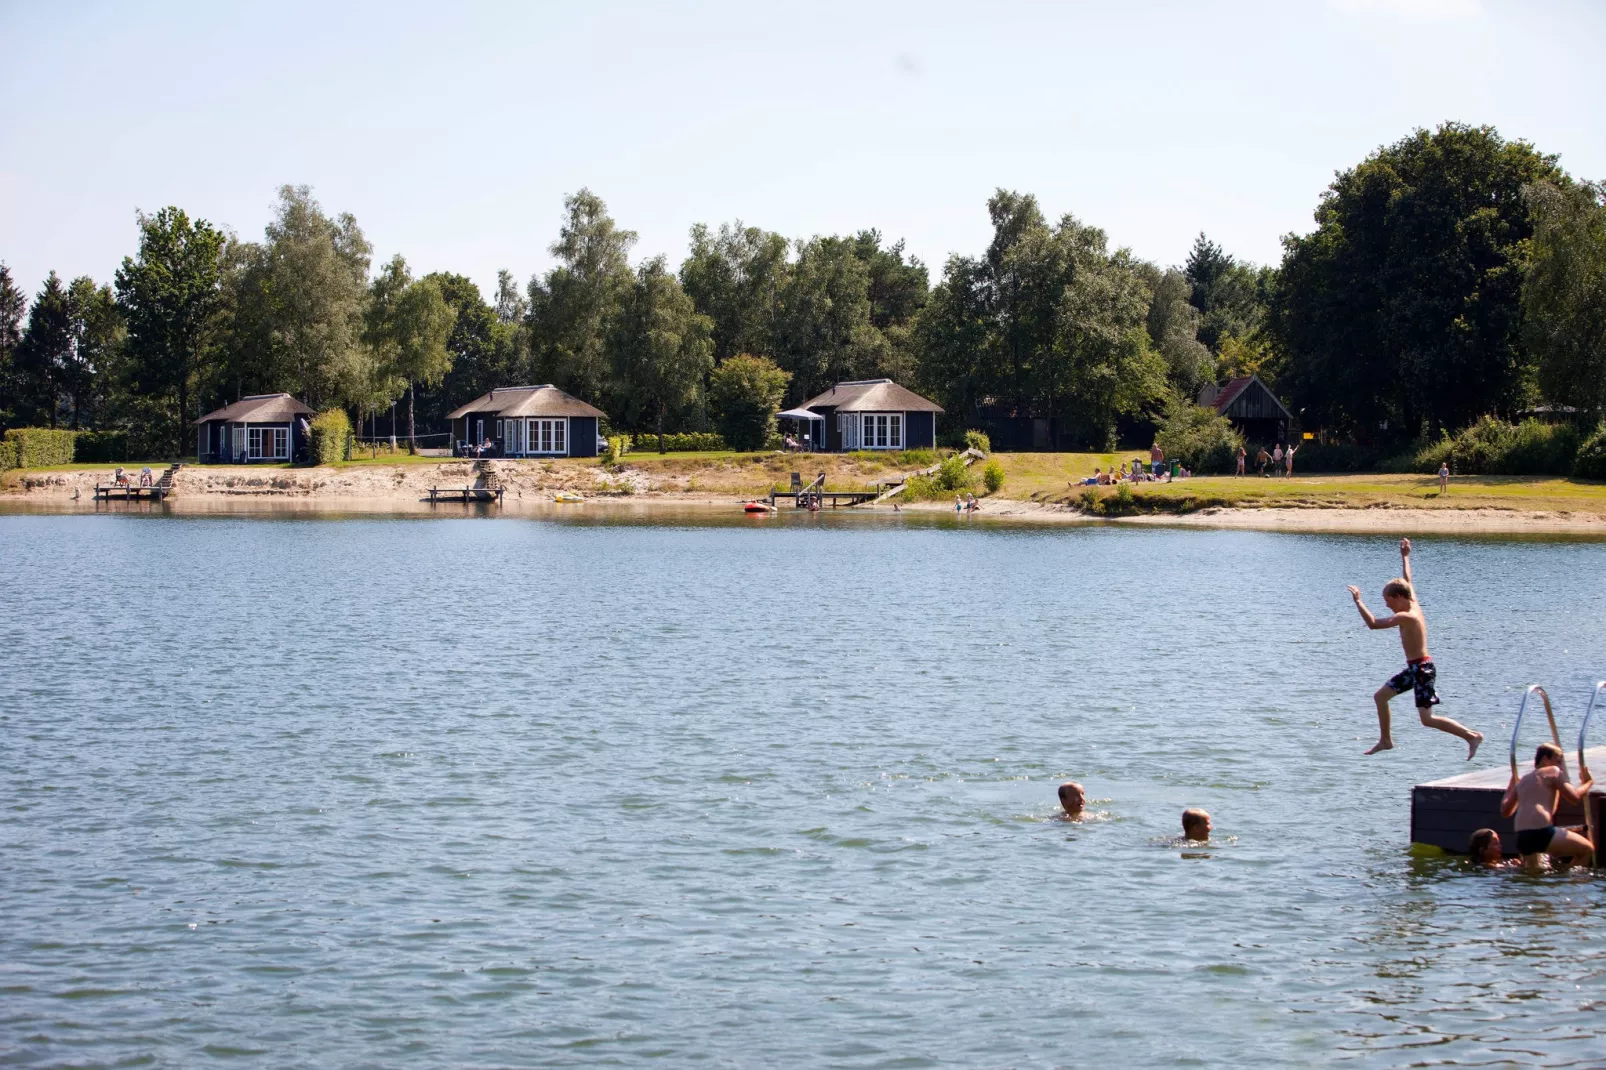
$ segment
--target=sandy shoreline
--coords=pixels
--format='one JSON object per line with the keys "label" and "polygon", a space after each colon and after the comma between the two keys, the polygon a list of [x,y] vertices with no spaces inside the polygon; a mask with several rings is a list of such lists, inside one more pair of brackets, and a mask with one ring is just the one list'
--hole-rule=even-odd
{"label": "sandy shoreline", "polygon": [[[168,504],[94,502],[93,487],[107,476],[103,470],[11,473],[0,490],[0,510],[36,512],[93,512],[119,508],[160,509],[182,513],[391,513],[440,515],[442,510],[429,504],[429,488],[474,485],[477,477],[470,463],[261,470],[193,467],[180,471]],[[986,499],[977,520],[1019,524],[1096,524],[1280,531],[1397,534],[1562,534],[1606,537],[1606,516],[1597,513],[1454,507],[1419,508],[1320,506],[1211,508],[1188,514],[1152,514],[1115,518],[1092,517],[1068,505],[997,498]],[[686,491],[661,486],[639,471],[609,472],[596,467],[497,465],[494,471],[505,487],[503,511],[540,514],[555,508],[570,516],[582,509],[599,516],[678,510],[712,513],[735,510],[742,498],[728,493]],[[933,519],[954,514],[951,504],[940,502],[855,508],[854,514],[911,514]],[[560,491],[578,492],[587,498],[583,505],[554,506],[553,495]]]}

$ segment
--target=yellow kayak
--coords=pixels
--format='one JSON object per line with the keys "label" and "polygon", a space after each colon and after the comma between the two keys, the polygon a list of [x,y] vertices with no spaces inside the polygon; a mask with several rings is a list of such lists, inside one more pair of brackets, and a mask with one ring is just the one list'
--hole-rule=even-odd
{"label": "yellow kayak", "polygon": [[572,492],[560,492],[554,495],[554,502],[584,502],[585,500],[580,494]]}

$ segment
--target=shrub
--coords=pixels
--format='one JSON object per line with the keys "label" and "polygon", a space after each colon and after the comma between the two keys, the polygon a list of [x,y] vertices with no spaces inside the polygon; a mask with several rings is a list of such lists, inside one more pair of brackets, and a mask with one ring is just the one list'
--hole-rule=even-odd
{"label": "shrub", "polygon": [[5,440],[14,444],[16,449],[16,467],[28,468],[70,464],[74,461],[74,443],[77,433],[72,431],[42,428],[14,428],[5,432]]}
{"label": "shrub", "polygon": [[893,457],[894,463],[903,466],[928,467],[937,462],[937,456],[934,450],[925,448],[917,448],[903,451]]}
{"label": "shrub", "polygon": [[1136,504],[1136,499],[1130,483],[1120,483],[1117,487],[1115,493],[1103,502],[1106,512],[1114,514],[1122,514],[1134,511]]}
{"label": "shrub", "polygon": [[78,433],[74,446],[74,461],[82,463],[98,463],[121,462],[129,460],[127,431],[89,431]]}
{"label": "shrub", "polygon": [[[728,448],[722,435],[711,432],[680,432],[663,435],[663,448],[665,452],[709,451],[722,451]],[[659,450],[659,437],[654,432],[635,432],[632,437],[631,448],[643,452]]]}
{"label": "shrub", "polygon": [[906,481],[903,496],[905,500],[910,501],[933,500],[945,496],[945,492],[939,487],[935,478],[931,476],[916,475],[911,477]]}
{"label": "shrub", "polygon": [[1003,485],[1005,480],[1005,474],[1002,466],[997,459],[990,459],[984,468],[983,473],[983,482],[989,494],[997,493]]}
{"label": "shrub", "polygon": [[711,373],[708,392],[709,402],[724,441],[737,450],[763,449],[772,437],[778,438],[776,414],[791,376],[768,358],[739,354],[725,360]]}
{"label": "shrub", "polygon": [[1229,473],[1236,470],[1236,452],[1244,443],[1242,435],[1233,428],[1229,420],[1212,409],[1184,401],[1177,401],[1168,408],[1165,421],[1155,438],[1168,459],[1177,461],[1197,473]]}
{"label": "shrub", "polygon": [[964,436],[966,448],[975,449],[985,454],[991,453],[990,438],[986,433],[978,430],[966,430]]}
{"label": "shrub", "polygon": [[1445,462],[1458,474],[1521,475],[1566,474],[1573,471],[1575,458],[1580,448],[1580,434],[1572,424],[1549,424],[1532,419],[1512,424],[1491,416],[1485,416],[1453,437],[1446,436],[1435,442],[1417,447],[1381,463],[1387,471],[1434,472]]}
{"label": "shrub", "polygon": [[944,460],[933,477],[938,488],[946,492],[963,491],[968,489],[975,483],[972,474],[959,455],[952,455]]}
{"label": "shrub", "polygon": [[352,436],[352,427],[344,409],[336,407],[317,414],[310,423],[310,460],[315,465],[323,465],[349,459],[349,447]]}
{"label": "shrub", "polygon": [[630,451],[630,441],[628,437],[623,435],[611,435],[606,438],[606,445],[600,456],[600,460],[603,465],[610,466],[618,464]]}
{"label": "shrub", "polygon": [[1092,486],[1082,488],[1078,496],[1081,505],[1084,510],[1091,513],[1097,513],[1102,511],[1102,498],[1098,490]]}
{"label": "shrub", "polygon": [[18,454],[19,456],[18,444],[7,439],[2,439],[0,443],[0,472],[19,467]]}
{"label": "shrub", "polygon": [[1573,474],[1578,477],[1590,479],[1606,479],[1606,423],[1602,423],[1579,447],[1575,457]]}

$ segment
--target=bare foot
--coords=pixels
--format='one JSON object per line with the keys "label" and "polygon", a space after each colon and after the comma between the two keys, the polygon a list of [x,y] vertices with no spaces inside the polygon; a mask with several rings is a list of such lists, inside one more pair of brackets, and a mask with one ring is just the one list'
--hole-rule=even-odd
{"label": "bare foot", "polygon": [[1471,737],[1468,741],[1469,750],[1467,757],[1468,761],[1472,760],[1485,738],[1482,733],[1473,732]]}
{"label": "bare foot", "polygon": [[1365,752],[1366,756],[1386,750],[1393,749],[1393,744],[1391,739],[1382,739],[1370,749]]}

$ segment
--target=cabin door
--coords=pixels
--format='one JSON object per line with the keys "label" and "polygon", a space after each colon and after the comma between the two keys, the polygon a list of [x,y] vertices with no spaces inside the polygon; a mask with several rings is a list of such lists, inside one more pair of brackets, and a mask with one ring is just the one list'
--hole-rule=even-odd
{"label": "cabin door", "polygon": [[244,425],[235,425],[233,429],[233,441],[230,461],[241,459],[246,451],[246,429]]}

